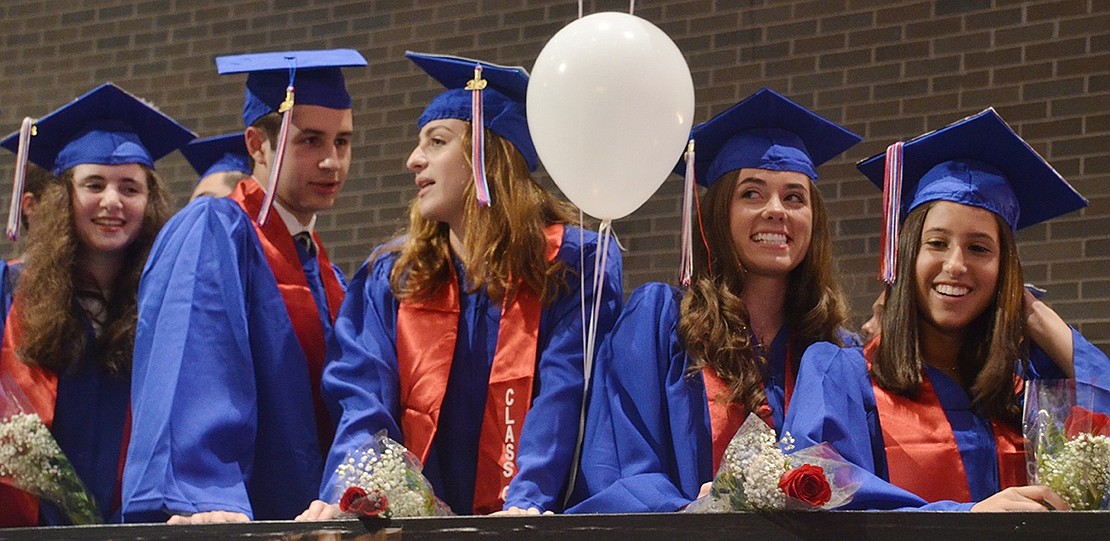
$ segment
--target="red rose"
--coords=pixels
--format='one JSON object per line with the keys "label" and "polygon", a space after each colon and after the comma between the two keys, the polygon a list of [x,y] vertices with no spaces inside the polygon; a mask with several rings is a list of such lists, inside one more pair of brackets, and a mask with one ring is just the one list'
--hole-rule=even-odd
{"label": "red rose", "polygon": [[1106,415],[1088,410],[1078,406],[1073,406],[1069,416],[1065,422],[1065,431],[1067,439],[1071,439],[1082,433],[1089,433],[1093,435],[1110,435],[1110,418]]}
{"label": "red rose", "polygon": [[830,501],[832,493],[831,487],[825,475],[823,468],[808,464],[804,464],[785,473],[780,479],[778,486],[788,497],[798,500],[816,507],[820,507]]}
{"label": "red rose", "polygon": [[346,489],[339,502],[340,511],[353,514],[362,517],[374,517],[381,516],[389,519],[390,513],[387,496],[378,489],[368,493],[360,487],[353,486]]}

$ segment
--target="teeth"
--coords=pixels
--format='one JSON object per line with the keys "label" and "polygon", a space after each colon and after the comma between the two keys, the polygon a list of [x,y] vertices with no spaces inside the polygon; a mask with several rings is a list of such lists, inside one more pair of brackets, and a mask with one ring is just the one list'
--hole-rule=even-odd
{"label": "teeth", "polygon": [[754,241],[763,243],[784,244],[787,242],[787,238],[785,234],[767,233],[761,233],[755,235],[752,237]]}
{"label": "teeth", "polygon": [[962,296],[966,294],[971,290],[968,289],[970,288],[945,284],[938,284],[933,288],[940,294],[948,296]]}

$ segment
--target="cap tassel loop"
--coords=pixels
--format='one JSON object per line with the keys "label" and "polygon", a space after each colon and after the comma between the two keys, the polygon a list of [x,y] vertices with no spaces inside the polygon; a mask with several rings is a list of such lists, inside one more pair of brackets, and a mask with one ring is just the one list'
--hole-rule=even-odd
{"label": "cap tassel loop", "polygon": [[257,220],[258,226],[263,227],[267,223],[277,191],[280,174],[284,158],[292,115],[292,111],[295,101],[295,93],[294,82],[296,70],[294,60],[290,58],[290,79],[286,91],[286,96],[284,100],[279,106],[277,112],[282,114],[282,120],[276,144],[276,149],[269,173],[264,199]]}
{"label": "cap tassel loop", "polygon": [[36,133],[34,121],[31,117],[25,117],[22,121],[19,133],[19,140],[17,150],[11,202],[6,232],[10,241],[14,242],[18,240],[22,221],[22,197],[24,192],[30,140]]}
{"label": "cap tassel loop", "polygon": [[472,103],[472,166],[474,173],[475,191],[479,206],[488,207],[492,204],[486,177],[484,154],[484,122],[482,98],[482,91],[489,82],[481,77],[482,68],[480,64],[475,64],[474,79],[468,81],[465,89],[471,91]]}
{"label": "cap tassel loop", "polygon": [[693,269],[692,240],[692,221],[695,186],[695,140],[690,138],[685,155],[686,168],[684,178],[683,199],[681,228],[681,247],[680,282],[683,287],[689,287],[692,279]]}
{"label": "cap tassel loop", "polygon": [[881,258],[879,275],[879,279],[888,285],[894,283],[897,265],[897,246],[900,228],[901,199],[903,164],[903,142],[896,142],[887,148],[885,156],[885,167],[883,187],[883,218]]}

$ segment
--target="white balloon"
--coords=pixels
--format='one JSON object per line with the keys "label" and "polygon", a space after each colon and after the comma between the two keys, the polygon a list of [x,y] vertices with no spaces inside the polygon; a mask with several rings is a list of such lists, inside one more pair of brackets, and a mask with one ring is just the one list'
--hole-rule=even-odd
{"label": "white balloon", "polygon": [[694,109],[694,89],[689,69],[678,47],[661,29],[633,14],[598,13],[574,21],[555,34],[543,48],[533,68],[527,95],[527,112],[531,136],[544,167],[566,196],[588,214],[602,220],[622,218],[637,209],[655,192],[675,166],[689,137]]}

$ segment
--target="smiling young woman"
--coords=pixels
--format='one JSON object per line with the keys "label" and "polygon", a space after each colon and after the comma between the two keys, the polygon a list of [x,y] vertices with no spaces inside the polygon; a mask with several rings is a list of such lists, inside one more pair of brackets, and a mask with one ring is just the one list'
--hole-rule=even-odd
{"label": "smiling young woman", "polygon": [[[155,161],[187,143],[196,136],[141,100],[107,83],[36,122],[37,136],[30,142],[29,159],[55,175],[35,198],[34,233],[29,239],[20,280],[5,330],[0,370],[17,381],[93,496],[105,521],[119,521],[119,473],[126,450],[132,357],[137,319],[137,291],[144,264],[157,234],[169,215],[165,186],[153,167]],[[53,504],[39,502],[10,488],[0,486],[1,525],[67,524],[67,519]],[[16,135],[0,143],[9,148],[18,143]]]}
{"label": "smiling young woman", "polygon": [[921,507],[926,509],[983,511],[1065,509],[1063,499],[1045,487],[1027,486],[1021,426],[1021,378],[1075,378],[1078,384],[1106,390],[1103,373],[1109,359],[1024,288],[1015,238],[1016,230],[1083,207],[1087,203],[990,109],[914,140],[891,147],[891,158],[905,165],[887,170],[883,154],[860,163],[859,168],[877,184],[897,187],[899,171],[904,177],[900,207],[908,212],[897,241],[897,261],[880,319],[881,333],[862,349],[816,344],[805,353],[797,383],[795,405],[785,422],[799,448],[828,441],[842,456],[868,472],[851,506],[855,508]]}
{"label": "smiling young woman", "polygon": [[647,284],[634,292],[598,357],[583,447],[581,482],[571,512],[660,512],[677,510],[692,502],[714,477],[725,448],[750,411],[778,430],[789,405],[798,358],[806,346],[817,341],[855,343],[842,329],[847,310],[833,264],[827,215],[816,182],[816,167],[858,143],[860,137],[765,88],[693,130],[698,159],[694,166],[696,180],[708,189],[700,203],[701,228],[694,231],[692,280],[687,290],[660,283]]}

